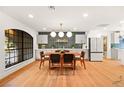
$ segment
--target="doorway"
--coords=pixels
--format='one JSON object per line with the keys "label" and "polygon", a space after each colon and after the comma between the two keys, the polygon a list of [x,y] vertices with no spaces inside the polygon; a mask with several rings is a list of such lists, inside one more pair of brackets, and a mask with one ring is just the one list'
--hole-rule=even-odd
{"label": "doorway", "polygon": [[107,36],[104,36],[103,39],[103,56],[105,60],[107,57]]}

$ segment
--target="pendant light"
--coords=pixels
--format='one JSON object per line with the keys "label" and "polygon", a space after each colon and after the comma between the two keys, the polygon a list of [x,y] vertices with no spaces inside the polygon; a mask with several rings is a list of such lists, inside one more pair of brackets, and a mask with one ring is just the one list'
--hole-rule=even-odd
{"label": "pendant light", "polygon": [[64,37],[64,32],[59,32],[58,35],[60,37]]}
{"label": "pendant light", "polygon": [[52,37],[56,37],[56,32],[51,32],[50,35]]}
{"label": "pendant light", "polygon": [[67,34],[67,37],[72,37],[72,32],[67,32],[66,36]]}
{"label": "pendant light", "polygon": [[[62,31],[58,33],[59,38],[60,37],[64,37],[64,31],[63,33]],[[62,25],[64,24],[60,23],[61,31],[62,29]]]}

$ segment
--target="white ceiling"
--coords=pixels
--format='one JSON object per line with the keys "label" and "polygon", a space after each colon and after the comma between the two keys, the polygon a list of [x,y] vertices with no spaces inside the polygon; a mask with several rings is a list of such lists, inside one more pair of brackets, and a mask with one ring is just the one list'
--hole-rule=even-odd
{"label": "white ceiling", "polygon": [[[92,30],[99,27],[97,26],[103,24],[108,24],[112,25],[113,24],[118,23],[122,20],[124,20],[124,7],[118,6],[120,7],[115,6],[111,7],[107,6],[103,7],[103,6],[67,6],[55,6],[55,10],[54,12],[50,10],[47,6],[2,6],[0,7],[0,11],[1,11],[9,15],[28,26],[36,30],[37,31],[43,31],[43,28],[47,28],[47,31],[49,31],[52,29],[56,30],[56,31],[60,29],[59,23],[63,23],[63,30],[69,30],[67,29],[73,30],[73,28],[77,28],[76,31],[87,31]],[[28,14],[31,14],[35,17],[31,19],[28,17]],[[89,14],[88,15],[88,17],[84,18],[83,15],[85,13]]]}

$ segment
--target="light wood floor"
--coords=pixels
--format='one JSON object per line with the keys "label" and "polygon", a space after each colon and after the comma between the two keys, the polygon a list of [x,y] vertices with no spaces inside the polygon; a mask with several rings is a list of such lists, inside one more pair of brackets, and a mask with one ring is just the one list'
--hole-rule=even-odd
{"label": "light wood floor", "polygon": [[75,73],[73,76],[73,71],[70,69],[64,69],[63,75],[61,75],[59,69],[55,68],[56,69],[51,70],[51,73],[49,73],[48,66],[48,62],[46,61],[44,68],[43,65],[40,71],[39,68],[39,63],[38,61],[34,62],[31,64],[16,72],[8,77],[4,79],[0,82],[0,86],[9,87],[23,87],[21,86],[28,87],[103,87],[120,86],[124,86],[124,66],[122,65],[117,61],[107,60],[102,61],[104,62],[88,62],[87,60],[86,65],[87,69],[85,71],[82,65],[82,67],[80,66],[80,62],[77,62],[76,71],[75,69]]}

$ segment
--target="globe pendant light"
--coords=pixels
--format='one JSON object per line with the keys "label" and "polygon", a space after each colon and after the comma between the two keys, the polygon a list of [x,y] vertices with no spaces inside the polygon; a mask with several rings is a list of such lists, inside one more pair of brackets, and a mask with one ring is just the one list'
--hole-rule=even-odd
{"label": "globe pendant light", "polygon": [[71,37],[72,36],[72,32],[67,32],[66,36],[67,34],[67,37]]}
{"label": "globe pendant light", "polygon": [[[64,31],[63,33],[62,31],[58,33],[59,38],[60,37],[64,37]],[[64,24],[60,23],[61,31],[62,29],[62,25]]]}
{"label": "globe pendant light", "polygon": [[52,37],[56,37],[56,32],[51,32],[50,35]]}
{"label": "globe pendant light", "polygon": [[64,37],[64,32],[59,32],[58,35],[60,37]]}

